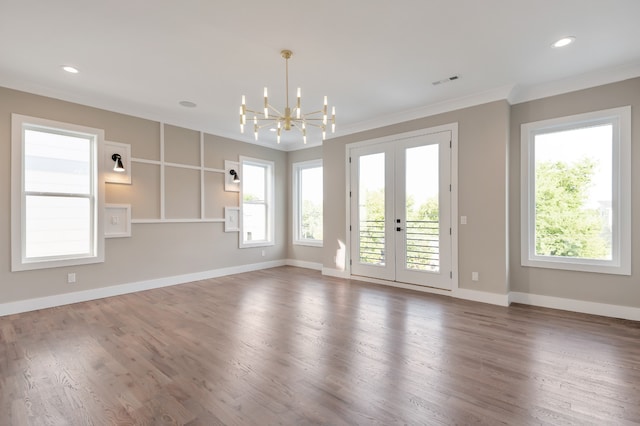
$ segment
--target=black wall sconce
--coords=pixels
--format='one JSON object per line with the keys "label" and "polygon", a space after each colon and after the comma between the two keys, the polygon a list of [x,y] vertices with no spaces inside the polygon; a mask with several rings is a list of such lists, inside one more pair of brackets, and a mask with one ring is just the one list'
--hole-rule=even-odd
{"label": "black wall sconce", "polygon": [[120,154],[114,153],[111,157],[112,159],[115,163],[113,170],[116,172],[123,172],[125,171]]}
{"label": "black wall sconce", "polygon": [[240,181],[240,179],[237,172],[233,169],[232,168],[229,172],[233,177],[233,183],[239,183]]}

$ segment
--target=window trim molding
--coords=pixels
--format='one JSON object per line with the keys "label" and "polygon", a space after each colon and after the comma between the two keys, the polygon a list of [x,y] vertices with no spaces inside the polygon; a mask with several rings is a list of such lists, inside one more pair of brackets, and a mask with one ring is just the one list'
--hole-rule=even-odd
{"label": "window trim molding", "polygon": [[275,204],[275,162],[267,160],[244,156],[239,156],[239,167],[242,171],[245,162],[248,163],[268,167],[269,172],[267,178],[268,182],[266,190],[265,202],[267,206],[267,240],[261,240],[249,243],[244,241],[244,214],[243,210],[244,202],[244,188],[245,176],[241,173],[241,178],[239,196],[239,206],[240,210],[239,219],[239,248],[266,247],[275,245],[275,217],[276,213]]}
{"label": "window trim molding", "polygon": [[313,239],[308,239],[300,238],[300,221],[301,207],[299,202],[301,189],[300,184],[300,172],[305,169],[321,167],[324,175],[323,160],[321,158],[317,159],[292,163],[292,244],[295,245],[317,247],[323,247],[323,240]]}
{"label": "window trim molding", "polygon": [[[532,267],[624,275],[631,275],[631,106],[615,108],[521,124],[521,224],[521,266]],[[592,124],[601,124],[610,122],[614,127],[612,144],[613,210],[613,223],[612,260],[584,259],[541,256],[535,254],[535,177],[531,174],[535,171],[534,138],[536,134],[580,128]]]}
{"label": "window trim molding", "polygon": [[[104,205],[105,201],[104,178],[104,173],[101,160],[103,156],[104,130],[85,126],[12,113],[11,118],[11,233],[11,272],[100,263],[104,262],[105,256],[104,221]],[[93,138],[92,159],[94,168],[91,185],[95,200],[92,206],[92,211],[94,226],[92,238],[94,255],[63,258],[38,259],[29,261],[24,258],[24,248],[23,243],[25,239],[24,223],[25,219],[24,162],[23,154],[24,148],[24,136],[25,126],[55,131],[60,129],[64,133],[75,133]]]}

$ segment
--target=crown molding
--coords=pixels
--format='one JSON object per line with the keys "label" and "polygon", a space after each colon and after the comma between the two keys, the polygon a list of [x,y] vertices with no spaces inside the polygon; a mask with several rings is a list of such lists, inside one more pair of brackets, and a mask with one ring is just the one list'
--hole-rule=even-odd
{"label": "crown molding", "polygon": [[467,96],[457,98],[427,105],[422,107],[403,111],[342,127],[328,140],[335,138],[378,128],[427,117],[462,109],[496,101],[507,99],[515,85],[506,85],[486,91]]}
{"label": "crown molding", "polygon": [[513,105],[530,101],[586,89],[635,78],[640,76],[640,60],[620,66],[572,76],[562,79],[534,85],[524,86],[516,86],[508,98],[509,103]]}

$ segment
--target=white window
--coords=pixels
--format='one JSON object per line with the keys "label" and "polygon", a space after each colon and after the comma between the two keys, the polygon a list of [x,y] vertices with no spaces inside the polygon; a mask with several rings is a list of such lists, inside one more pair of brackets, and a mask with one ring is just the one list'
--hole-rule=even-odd
{"label": "white window", "polygon": [[293,226],[293,243],[299,245],[322,246],[323,234],[323,173],[322,160],[313,160],[293,164],[292,182]]}
{"label": "white window", "polygon": [[274,190],[274,162],[245,157],[240,157],[241,183],[241,219],[240,223],[241,233],[240,248],[274,245]]}
{"label": "white window", "polygon": [[630,106],[525,124],[521,128],[521,264],[525,266],[630,275],[631,245],[631,161],[631,121]]}
{"label": "white window", "polygon": [[104,239],[102,230],[103,186],[99,182],[98,158],[104,136],[102,130],[14,114],[12,121],[12,271],[17,271],[93,263],[104,261]]}

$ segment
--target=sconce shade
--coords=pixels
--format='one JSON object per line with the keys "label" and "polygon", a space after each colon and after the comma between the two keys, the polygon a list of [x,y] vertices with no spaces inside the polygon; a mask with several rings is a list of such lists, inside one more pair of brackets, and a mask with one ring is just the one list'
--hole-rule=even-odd
{"label": "sconce shade", "polygon": [[116,172],[123,172],[125,171],[120,154],[114,153],[111,158],[115,163],[113,170]]}
{"label": "sconce shade", "polygon": [[233,169],[231,169],[229,173],[233,176],[233,182],[235,183],[239,183],[240,181],[240,179],[237,172]]}

